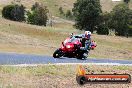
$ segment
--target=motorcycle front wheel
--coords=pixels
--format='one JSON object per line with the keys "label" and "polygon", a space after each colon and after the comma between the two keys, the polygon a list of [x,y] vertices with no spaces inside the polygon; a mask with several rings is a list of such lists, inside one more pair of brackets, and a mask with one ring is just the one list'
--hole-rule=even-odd
{"label": "motorcycle front wheel", "polygon": [[62,55],[62,51],[59,49],[58,49],[53,53],[53,57],[56,58],[60,58]]}

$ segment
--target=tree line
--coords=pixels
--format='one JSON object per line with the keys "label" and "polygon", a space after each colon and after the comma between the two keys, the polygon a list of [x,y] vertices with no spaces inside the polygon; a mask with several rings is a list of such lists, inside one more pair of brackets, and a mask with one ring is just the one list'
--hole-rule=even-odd
{"label": "tree line", "polygon": [[110,31],[114,31],[115,33],[115,35],[122,36],[132,36],[132,11],[129,7],[129,4],[130,0],[124,0],[124,2],[115,6],[112,10],[111,12],[105,12],[103,13],[101,8],[100,1],[98,0],[77,0],[74,4],[74,8],[72,10],[75,17],[75,25],[74,25],[77,29],[84,30],[88,30],[92,32],[95,31],[99,34],[103,34],[108,35]]}

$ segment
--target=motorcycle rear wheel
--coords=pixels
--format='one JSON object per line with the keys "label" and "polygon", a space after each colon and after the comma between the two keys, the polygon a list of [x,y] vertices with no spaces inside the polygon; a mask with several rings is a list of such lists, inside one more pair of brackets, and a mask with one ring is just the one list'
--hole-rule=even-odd
{"label": "motorcycle rear wheel", "polygon": [[83,55],[86,53],[82,52],[77,55],[77,59],[86,60],[87,58],[87,56]]}

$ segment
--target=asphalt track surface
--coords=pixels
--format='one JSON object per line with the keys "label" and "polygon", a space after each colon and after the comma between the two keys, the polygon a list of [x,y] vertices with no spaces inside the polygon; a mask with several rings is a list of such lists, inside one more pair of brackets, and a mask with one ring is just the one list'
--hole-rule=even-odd
{"label": "asphalt track surface", "polygon": [[88,58],[85,60],[81,60],[74,58],[54,58],[50,56],[40,55],[25,54],[9,53],[0,53],[0,65],[12,65],[27,64],[50,64],[48,63],[53,64],[70,64],[68,63],[73,64],[77,63],[80,64],[90,64],[90,63],[102,65],[131,65],[132,67],[132,60],[118,60],[106,59],[102,59]]}

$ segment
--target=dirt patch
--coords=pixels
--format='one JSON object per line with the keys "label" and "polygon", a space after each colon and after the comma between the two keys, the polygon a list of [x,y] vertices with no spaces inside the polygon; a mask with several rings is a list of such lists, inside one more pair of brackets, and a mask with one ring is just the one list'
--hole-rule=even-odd
{"label": "dirt patch", "polygon": [[16,2],[15,3],[20,4],[20,3],[24,5],[25,7],[30,8],[31,8],[34,3],[38,1],[36,0],[4,0],[0,0],[0,5],[4,6],[10,4],[15,2],[14,1]]}

